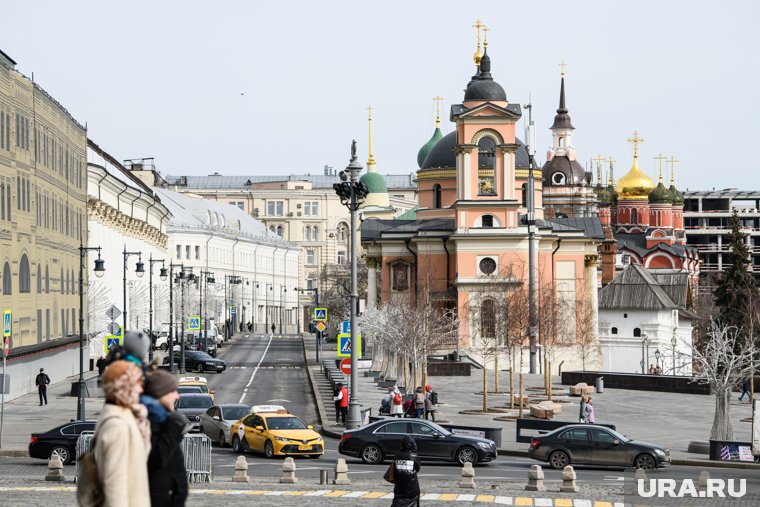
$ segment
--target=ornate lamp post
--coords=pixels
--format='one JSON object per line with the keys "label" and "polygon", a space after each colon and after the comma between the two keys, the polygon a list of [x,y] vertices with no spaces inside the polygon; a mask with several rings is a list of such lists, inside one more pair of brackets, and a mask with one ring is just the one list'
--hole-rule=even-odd
{"label": "ornate lamp post", "polygon": [[128,328],[127,312],[127,280],[128,260],[129,256],[136,255],[138,256],[138,261],[136,264],[135,272],[138,277],[142,277],[145,273],[144,264],[141,260],[141,252],[128,252],[125,245],[123,253],[124,262],[123,265],[123,320],[124,332],[125,334]]}
{"label": "ornate lamp post", "polygon": [[[174,358],[174,340],[175,336],[174,321],[173,292],[173,288],[174,284],[179,282],[180,279],[184,277],[184,264],[175,264],[170,261],[170,276],[169,274],[170,285],[169,305],[170,305],[168,344],[170,373],[176,373]],[[175,266],[181,269],[176,278],[174,275],[174,270]]]}
{"label": "ornate lamp post", "polygon": [[648,347],[650,342],[647,333],[643,332],[642,335],[643,338],[642,343],[642,359],[641,363],[642,369],[642,374],[646,374],[648,367]]}
{"label": "ornate lamp post", "polygon": [[152,259],[152,253],[149,259],[149,334],[151,341],[151,346],[149,349],[149,361],[153,361],[154,356],[153,337],[153,263],[161,263],[160,273],[159,277],[162,282],[167,280],[168,275],[167,270],[165,267],[165,261],[162,259]]}
{"label": "ornate lamp post", "polygon": [[[676,352],[677,338],[675,334],[671,339],[673,368],[673,375],[676,375]],[[675,333],[675,329],[674,332]]]}
{"label": "ornate lamp post", "polygon": [[357,333],[356,317],[358,302],[357,279],[357,251],[356,228],[356,213],[360,205],[369,193],[367,188],[362,182],[358,181],[363,166],[358,162],[356,154],[356,141],[354,140],[351,146],[351,160],[345,170],[340,172],[341,183],[333,184],[334,189],[344,205],[348,208],[350,213],[351,239],[351,297],[350,314],[351,364],[350,396],[349,401],[348,419],[346,423],[346,429],[358,428],[361,424],[360,406],[358,396],[357,360],[360,353],[356,337]]}
{"label": "ornate lamp post", "polygon": [[83,375],[84,367],[84,352],[85,348],[84,335],[84,284],[83,280],[85,259],[87,252],[97,250],[98,254],[98,258],[94,261],[95,266],[94,270],[96,277],[101,278],[105,272],[104,265],[104,261],[101,257],[101,247],[84,247],[80,242],[79,251],[80,256],[79,277],[79,304],[80,302],[79,321],[80,363],[78,385],[77,414],[77,420],[85,420],[85,400],[84,393],[86,386]]}

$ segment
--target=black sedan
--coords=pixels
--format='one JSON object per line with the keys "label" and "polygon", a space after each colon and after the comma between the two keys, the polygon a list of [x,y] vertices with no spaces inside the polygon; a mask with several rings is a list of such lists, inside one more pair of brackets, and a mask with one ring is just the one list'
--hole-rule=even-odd
{"label": "black sedan", "polygon": [[[189,371],[194,370],[200,373],[206,371],[220,373],[226,369],[226,364],[224,360],[214,358],[202,351],[195,351],[185,350],[185,368]],[[175,365],[180,365],[181,356],[181,352],[174,352],[174,361]],[[163,358],[163,365],[169,365],[169,355]]]}
{"label": "black sedan", "polygon": [[76,456],[76,443],[81,433],[85,431],[94,431],[96,422],[95,420],[87,420],[81,421],[73,420],[68,423],[62,425],[43,433],[32,433],[29,445],[29,453],[30,457],[49,460],[53,453],[57,453],[64,464],[72,463]]}
{"label": "black sedan", "polygon": [[403,437],[408,435],[413,437],[417,445],[419,459],[428,461],[448,461],[460,464],[470,462],[474,465],[478,463],[491,461],[497,457],[497,450],[494,442],[486,439],[453,434],[437,424],[422,420],[401,420],[394,417],[378,421],[357,429],[345,431],[339,445],[339,454],[361,458],[364,463],[373,464],[380,463],[386,459],[393,458],[398,451]]}
{"label": "black sedan", "polygon": [[532,438],[528,453],[530,458],[547,462],[555,469],[561,469],[570,464],[599,465],[648,469],[670,466],[670,450],[658,445],[632,440],[607,427],[589,424],[571,424],[555,430],[549,433]]}

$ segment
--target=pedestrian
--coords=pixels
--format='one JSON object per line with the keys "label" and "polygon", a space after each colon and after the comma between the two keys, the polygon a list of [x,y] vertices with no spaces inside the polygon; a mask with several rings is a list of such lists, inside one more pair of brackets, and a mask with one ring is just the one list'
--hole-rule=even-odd
{"label": "pedestrian", "polygon": [[40,368],[39,373],[36,377],[36,385],[38,389],[39,399],[40,401],[39,406],[42,406],[44,400],[44,404],[47,405],[47,387],[50,383],[50,379],[48,375],[44,373],[44,368]]}
{"label": "pedestrian", "polygon": [[271,326],[271,330],[272,334],[274,334],[276,329],[276,325],[273,323]]}
{"label": "pedestrian", "polygon": [[253,328],[253,324],[249,321],[247,325],[248,331],[251,332],[252,332]]}
{"label": "pedestrian", "polygon": [[341,418],[344,425],[346,424],[347,416],[349,401],[349,392],[347,387],[341,384],[340,401],[340,406],[339,406]]}
{"label": "pedestrian", "polygon": [[391,407],[391,415],[402,419],[403,413],[403,399],[401,394],[397,386],[392,387],[392,395],[393,395]]}
{"label": "pedestrian", "polygon": [[106,361],[105,357],[101,355],[97,361],[96,362],[96,366],[98,369],[98,373],[99,377],[103,377],[102,376],[106,367]]}
{"label": "pedestrian", "polygon": [[655,373],[655,369],[654,365],[650,365],[648,372],[649,375],[654,375]]}
{"label": "pedestrian", "polygon": [[662,374],[662,370],[659,364],[655,367],[654,375],[660,375]]}
{"label": "pedestrian", "polygon": [[[336,385],[334,390],[333,397],[335,409],[336,419],[336,423],[340,425],[341,419],[341,402],[343,395],[342,388],[343,384],[339,382]],[[345,423],[345,419],[343,422]]]}
{"label": "pedestrian", "polygon": [[418,419],[422,419],[425,411],[425,403],[426,399],[425,394],[423,388],[420,386],[415,389],[414,402],[414,417]]}
{"label": "pedestrian", "polygon": [[152,506],[184,506],[188,493],[188,483],[182,448],[183,435],[193,426],[184,415],[175,411],[175,403],[179,396],[177,389],[178,384],[176,378],[166,370],[157,370],[146,376],[145,393],[154,398],[168,413],[163,423],[151,418],[151,448],[148,460],[149,489]]}
{"label": "pedestrian", "polygon": [[138,402],[142,389],[142,372],[137,365],[128,361],[118,360],[111,363],[104,372],[103,385],[106,401],[96,424],[94,439],[94,453],[98,476],[103,490],[105,506],[127,506],[142,507],[151,504],[149,489],[147,462],[150,449],[150,430],[145,407]]}
{"label": "pedestrian", "polygon": [[743,398],[745,394],[748,396],[748,401],[752,402],[751,401],[751,396],[750,381],[749,377],[745,377],[745,378],[742,383],[741,387],[742,391],[740,396],[739,397],[739,401],[743,401]]}
{"label": "pedestrian", "polygon": [[418,473],[420,469],[420,461],[416,454],[417,448],[415,441],[411,436],[404,436],[401,442],[400,451],[395,455],[394,460],[391,465],[393,467],[394,495],[391,507],[419,507],[420,490],[418,478]]}
{"label": "pedestrian", "polygon": [[592,399],[589,395],[586,400],[586,406],[585,404],[586,412],[586,422],[591,424],[595,424],[595,413],[594,408],[592,403]]}
{"label": "pedestrian", "polygon": [[438,398],[438,394],[433,389],[431,385],[426,385],[425,410],[425,419],[428,420],[429,416],[435,423],[435,414],[437,410]]}
{"label": "pedestrian", "polygon": [[587,412],[586,407],[586,396],[582,395],[580,399],[580,403],[579,420],[580,423],[585,423],[586,421]]}

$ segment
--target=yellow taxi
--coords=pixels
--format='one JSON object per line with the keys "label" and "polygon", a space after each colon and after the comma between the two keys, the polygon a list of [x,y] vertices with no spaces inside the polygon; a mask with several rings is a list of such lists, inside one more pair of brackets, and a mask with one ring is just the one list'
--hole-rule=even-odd
{"label": "yellow taxi", "polygon": [[215,394],[215,390],[208,387],[208,382],[205,377],[195,376],[188,376],[178,378],[178,391],[180,394],[185,393],[196,393],[209,394],[213,400]]}
{"label": "yellow taxi", "polygon": [[324,442],[322,437],[314,431],[312,425],[306,425],[297,417],[289,413],[284,407],[275,405],[253,406],[250,414],[234,423],[230,430],[230,444],[234,452],[239,453],[249,450],[263,453],[266,457],[303,455],[316,458],[324,454]]}

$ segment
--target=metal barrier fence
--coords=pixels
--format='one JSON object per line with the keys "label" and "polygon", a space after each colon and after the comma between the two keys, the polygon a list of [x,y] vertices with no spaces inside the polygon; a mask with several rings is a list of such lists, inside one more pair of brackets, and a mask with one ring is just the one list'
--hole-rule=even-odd
{"label": "metal barrier fence", "polygon": [[[211,482],[211,441],[206,435],[200,434],[186,434],[183,439],[181,446],[189,483],[206,483]],[[95,435],[91,432],[83,432],[77,440],[76,449],[76,458],[77,456],[75,482],[78,475],[79,467],[78,458],[91,449],[92,440]]]}

